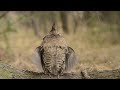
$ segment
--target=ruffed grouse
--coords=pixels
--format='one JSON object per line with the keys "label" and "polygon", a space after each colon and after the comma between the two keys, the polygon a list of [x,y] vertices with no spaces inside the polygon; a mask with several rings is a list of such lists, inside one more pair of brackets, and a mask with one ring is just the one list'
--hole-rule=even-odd
{"label": "ruffed grouse", "polygon": [[59,77],[59,75],[61,75],[65,72],[67,72],[71,70],[75,63],[76,59],[74,50],[70,47],[68,46],[64,38],[60,35],[56,29],[55,24],[56,23],[54,23],[51,30],[49,34],[44,37],[43,40],[42,44],[38,47],[37,46],[36,53],[36,58],[34,60],[41,71],[41,72],[45,72],[43,73],[50,75],[55,75]]}

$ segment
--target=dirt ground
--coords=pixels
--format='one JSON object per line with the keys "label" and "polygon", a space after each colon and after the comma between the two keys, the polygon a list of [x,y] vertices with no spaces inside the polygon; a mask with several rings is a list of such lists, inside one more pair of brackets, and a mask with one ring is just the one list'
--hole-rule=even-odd
{"label": "dirt ground", "polygon": [[88,71],[87,73],[89,77],[90,78],[85,78],[87,77],[83,76],[81,72],[79,73],[66,73],[61,76],[58,78],[56,77],[58,76],[52,76],[46,75],[43,73],[38,73],[30,71],[26,71],[18,70],[14,68],[9,65],[2,63],[0,63],[0,79],[119,79],[120,77],[120,69],[114,70],[110,70],[100,71],[102,72],[98,71],[94,71],[90,72]]}

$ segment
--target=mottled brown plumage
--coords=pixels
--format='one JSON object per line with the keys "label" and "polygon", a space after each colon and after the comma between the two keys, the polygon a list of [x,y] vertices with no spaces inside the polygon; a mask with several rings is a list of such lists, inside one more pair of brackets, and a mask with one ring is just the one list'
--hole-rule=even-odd
{"label": "mottled brown plumage", "polygon": [[74,64],[76,57],[75,59],[75,54],[74,50],[70,47],[68,47],[68,46],[65,39],[59,34],[55,27],[55,23],[54,23],[50,32],[50,33],[43,38],[43,42],[41,44],[37,49],[36,58],[34,61],[36,60],[38,62],[36,63],[37,65],[41,70],[42,72],[43,70],[45,74],[53,75],[57,75],[57,76],[61,75],[66,71],[68,71],[74,66],[75,62]]}

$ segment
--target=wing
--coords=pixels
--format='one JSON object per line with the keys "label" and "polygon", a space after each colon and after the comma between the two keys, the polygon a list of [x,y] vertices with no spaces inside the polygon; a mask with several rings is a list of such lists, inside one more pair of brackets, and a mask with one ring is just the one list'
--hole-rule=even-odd
{"label": "wing", "polygon": [[76,56],[74,50],[70,47],[68,47],[68,53],[66,55],[65,66],[66,64],[66,70],[64,71],[69,72],[73,67],[74,69],[74,67],[76,63]]}
{"label": "wing", "polygon": [[44,72],[43,67],[44,63],[43,65],[42,53],[43,51],[41,47],[37,47],[33,55],[33,59],[32,60],[35,65],[36,65],[40,72]]}

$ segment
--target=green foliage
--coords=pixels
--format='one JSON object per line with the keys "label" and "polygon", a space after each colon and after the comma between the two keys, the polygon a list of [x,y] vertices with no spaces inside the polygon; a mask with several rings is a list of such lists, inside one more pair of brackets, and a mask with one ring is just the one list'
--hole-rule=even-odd
{"label": "green foliage", "polygon": [[9,19],[7,19],[6,22],[6,26],[2,33],[0,33],[2,36],[3,36],[6,47],[6,50],[8,53],[11,52],[10,47],[9,38],[9,34],[12,32],[17,32],[17,29],[14,27],[12,21],[11,23]]}
{"label": "green foliage", "polygon": [[9,21],[11,20],[7,20],[6,33],[11,32],[17,32],[16,28],[13,27],[14,24],[11,22]]}

